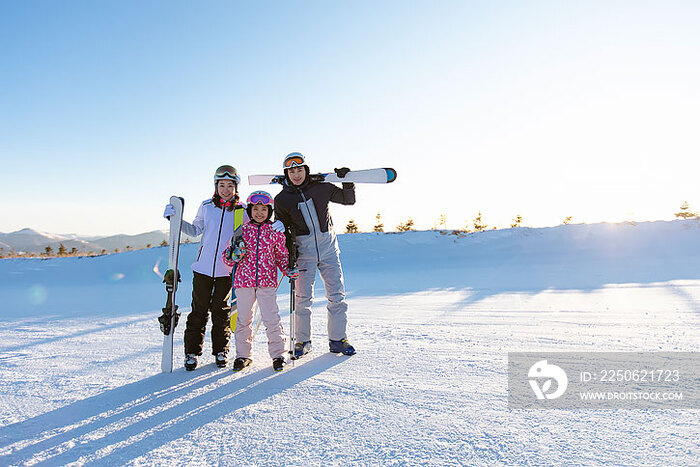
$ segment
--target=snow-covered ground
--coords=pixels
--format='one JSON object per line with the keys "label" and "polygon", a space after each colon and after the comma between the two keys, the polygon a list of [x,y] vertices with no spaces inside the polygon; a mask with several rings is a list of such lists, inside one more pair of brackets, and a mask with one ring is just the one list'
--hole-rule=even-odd
{"label": "snow-covered ground", "polygon": [[[0,260],[0,465],[598,465],[698,465],[700,421],[698,410],[510,410],[507,405],[507,351],[698,351],[700,346],[700,224],[698,220],[633,224],[570,225],[547,229],[518,229],[485,232],[464,237],[431,232],[344,235],[340,237],[350,308],[349,338],[359,351],[353,358],[327,354],[323,287],[316,291],[313,353],[279,374],[272,373],[262,329],[256,339],[253,367],[239,375],[213,365],[208,342],[200,369],[184,372],[179,356],[174,374],[160,374],[161,337],[156,320],[166,296],[155,270],[165,270],[167,249],[159,248],[93,258]],[[188,312],[191,274],[188,267],[198,246],[184,245],[179,306]],[[279,299],[281,310],[288,308],[287,286],[281,285]],[[175,333],[180,354],[184,324]]]}

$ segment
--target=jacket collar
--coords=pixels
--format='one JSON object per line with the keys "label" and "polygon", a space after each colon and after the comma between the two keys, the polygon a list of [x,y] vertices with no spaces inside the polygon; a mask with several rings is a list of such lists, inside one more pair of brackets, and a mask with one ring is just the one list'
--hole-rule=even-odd
{"label": "jacket collar", "polygon": [[307,179],[301,185],[297,186],[292,185],[289,181],[285,179],[283,186],[283,191],[294,192],[296,192],[300,190],[303,191],[313,183],[307,176]]}

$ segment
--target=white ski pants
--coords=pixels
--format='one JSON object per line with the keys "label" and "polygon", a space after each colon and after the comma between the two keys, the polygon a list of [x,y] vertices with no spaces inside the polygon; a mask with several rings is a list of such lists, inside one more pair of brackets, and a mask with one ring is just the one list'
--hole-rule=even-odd
{"label": "white ski pants", "polygon": [[[315,248],[314,239],[310,236],[301,238],[301,253],[297,261],[300,274],[296,282],[296,299],[295,322],[297,343],[311,340],[311,309],[313,302],[313,294],[316,277],[316,271],[318,270],[325,287],[325,291],[327,299],[327,323],[328,339],[333,340],[340,340],[346,338],[347,316],[348,305],[345,300],[344,280],[339,255],[339,249],[334,235],[326,234],[317,238],[321,254],[317,256]],[[303,254],[310,250],[311,254]]]}
{"label": "white ski pants", "polygon": [[270,287],[263,288],[239,288],[235,290],[237,301],[238,314],[236,328],[234,333],[236,350],[236,357],[251,358],[253,337],[252,333],[253,313],[256,300],[259,306],[262,321],[265,326],[268,340],[268,350],[271,358],[284,357],[285,353],[285,337],[279,314],[279,310],[276,299],[276,288]]}

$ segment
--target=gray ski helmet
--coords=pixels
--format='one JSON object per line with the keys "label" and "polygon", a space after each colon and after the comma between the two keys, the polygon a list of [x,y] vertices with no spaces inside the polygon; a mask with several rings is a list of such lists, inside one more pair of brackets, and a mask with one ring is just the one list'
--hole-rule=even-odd
{"label": "gray ski helmet", "polygon": [[214,180],[215,184],[220,180],[230,180],[234,181],[237,186],[240,182],[240,178],[236,170],[233,166],[229,165],[222,165],[215,171]]}
{"label": "gray ski helmet", "polygon": [[301,153],[297,152],[292,152],[285,157],[283,164],[283,171],[292,167],[304,166],[308,166],[305,160],[305,158]]}

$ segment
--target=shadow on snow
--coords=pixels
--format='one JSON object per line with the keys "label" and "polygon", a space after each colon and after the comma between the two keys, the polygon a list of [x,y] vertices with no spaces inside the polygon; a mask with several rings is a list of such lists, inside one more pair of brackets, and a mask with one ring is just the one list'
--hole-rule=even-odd
{"label": "shadow on snow", "polygon": [[[8,465],[31,461],[36,465],[63,465],[81,460],[93,465],[121,465],[188,434],[212,421],[277,394],[346,360],[334,354],[325,354],[305,362],[301,362],[279,374],[273,373],[269,367],[240,376],[228,371],[204,371],[211,366],[204,366],[194,374],[180,370],[170,374],[159,374],[71,404],[45,414],[0,428],[0,451],[9,452],[0,457],[0,464]],[[190,399],[180,400],[194,393]]]}

